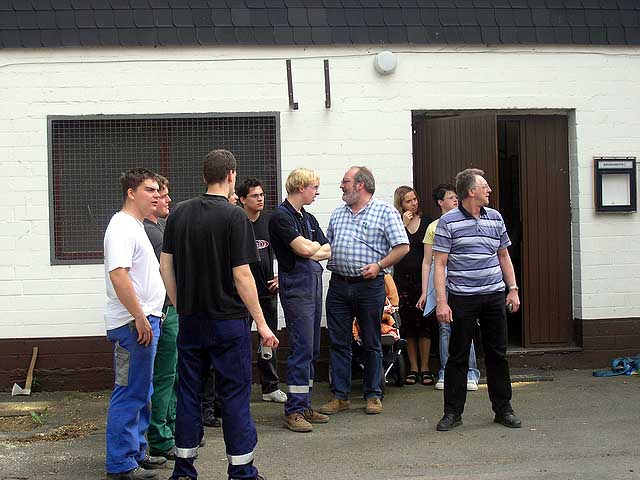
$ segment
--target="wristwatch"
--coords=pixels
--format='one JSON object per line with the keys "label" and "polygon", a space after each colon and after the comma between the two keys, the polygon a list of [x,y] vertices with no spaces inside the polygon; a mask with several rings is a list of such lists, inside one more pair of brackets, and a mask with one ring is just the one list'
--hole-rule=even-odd
{"label": "wristwatch", "polygon": [[509,286],[508,289],[510,291],[514,290],[518,291],[519,290],[519,286],[517,285],[511,285],[513,286]]}

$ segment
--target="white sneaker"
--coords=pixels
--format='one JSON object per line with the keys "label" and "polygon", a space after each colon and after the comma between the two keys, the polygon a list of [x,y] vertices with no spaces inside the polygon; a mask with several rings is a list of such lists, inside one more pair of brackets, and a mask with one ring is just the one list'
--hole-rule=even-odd
{"label": "white sneaker", "polygon": [[440,377],[435,385],[435,389],[438,390],[444,390],[444,379]]}
{"label": "white sneaker", "polygon": [[262,395],[262,400],[266,402],[285,403],[286,403],[287,399],[287,395],[282,391],[278,389],[270,393]]}
{"label": "white sneaker", "polygon": [[478,383],[474,380],[468,380],[467,383],[467,391],[477,391],[478,389]]}

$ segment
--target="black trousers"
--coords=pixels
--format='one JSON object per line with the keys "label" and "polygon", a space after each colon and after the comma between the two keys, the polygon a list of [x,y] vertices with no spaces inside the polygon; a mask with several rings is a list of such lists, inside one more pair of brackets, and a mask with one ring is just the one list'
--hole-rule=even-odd
{"label": "black trousers", "polygon": [[466,389],[469,353],[477,319],[479,319],[483,345],[488,391],[493,410],[497,415],[512,411],[511,403],[512,393],[508,363],[506,358],[507,340],[507,326],[505,296],[503,292],[493,294],[468,296],[449,294],[448,300],[453,316],[449,346],[449,357],[445,371],[444,412],[462,415],[466,399]]}

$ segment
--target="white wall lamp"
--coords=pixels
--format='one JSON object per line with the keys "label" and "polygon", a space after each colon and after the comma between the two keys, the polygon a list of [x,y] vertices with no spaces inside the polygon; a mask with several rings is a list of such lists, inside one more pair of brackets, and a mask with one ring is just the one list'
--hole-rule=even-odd
{"label": "white wall lamp", "polygon": [[374,60],[374,66],[377,72],[382,75],[388,75],[394,72],[396,68],[398,63],[397,56],[393,52],[389,51],[382,51],[375,55]]}

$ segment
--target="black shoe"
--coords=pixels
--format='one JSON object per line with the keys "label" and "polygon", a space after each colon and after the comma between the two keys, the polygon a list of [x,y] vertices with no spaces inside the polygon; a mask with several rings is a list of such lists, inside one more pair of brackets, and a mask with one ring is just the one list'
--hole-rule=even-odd
{"label": "black shoe", "polygon": [[176,457],[176,454],[175,447],[173,447],[166,451],[162,451],[151,449],[149,451],[149,455],[152,457],[162,457],[166,459],[171,461],[175,461]]}
{"label": "black shoe", "polygon": [[463,423],[460,415],[453,414],[449,413],[446,413],[437,424],[436,429],[438,431],[449,431]]}
{"label": "black shoe", "polygon": [[216,427],[218,428],[222,426],[219,416],[215,413],[218,413],[212,408],[208,408],[203,411],[202,417],[204,426],[209,427]]}
{"label": "black shoe", "polygon": [[495,423],[499,423],[506,427],[513,428],[521,428],[522,424],[521,420],[512,412],[506,412],[501,414],[496,414],[494,421]]}
{"label": "black shoe", "polygon": [[138,465],[142,468],[146,470],[163,469],[167,463],[167,459],[161,456],[153,456],[147,455],[142,461],[138,461]]}
{"label": "black shoe", "polygon": [[139,467],[126,472],[116,473],[107,473],[106,479],[111,480],[155,480],[159,478],[159,474],[157,471],[145,470]]}

